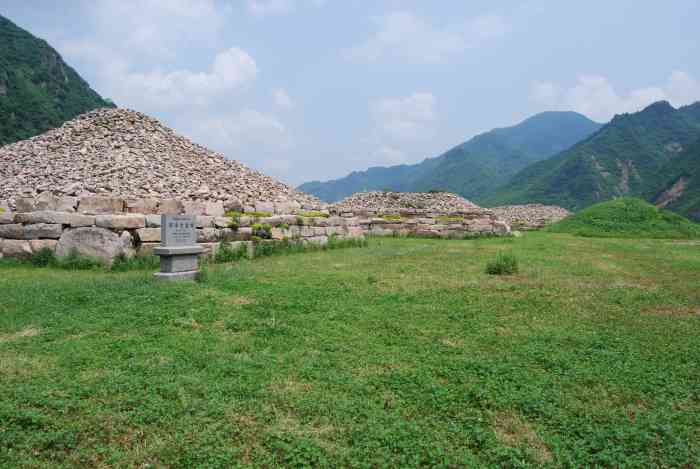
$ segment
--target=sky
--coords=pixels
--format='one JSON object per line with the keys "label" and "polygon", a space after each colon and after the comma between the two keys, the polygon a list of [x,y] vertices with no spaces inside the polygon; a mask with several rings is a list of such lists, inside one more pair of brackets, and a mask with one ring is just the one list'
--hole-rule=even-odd
{"label": "sky", "polygon": [[670,0],[663,2],[620,0],[557,1],[403,0],[53,0],[0,0],[0,13],[49,43],[104,97],[112,99],[117,105],[150,114],[194,141],[290,184],[337,178],[368,167],[417,162],[439,154],[477,134],[516,123],[536,113],[548,110],[574,110],[602,123],[619,113],[636,111],[662,98],[677,106],[700,100],[700,5],[697,0]]}

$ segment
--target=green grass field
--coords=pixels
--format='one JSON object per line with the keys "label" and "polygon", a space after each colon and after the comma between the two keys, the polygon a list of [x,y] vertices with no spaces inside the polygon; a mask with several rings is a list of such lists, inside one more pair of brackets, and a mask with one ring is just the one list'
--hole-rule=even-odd
{"label": "green grass field", "polygon": [[[117,273],[56,270],[0,262],[0,467],[519,467],[523,466],[692,467],[700,466],[700,241],[593,239],[546,233],[529,233],[520,238],[455,241],[408,239],[371,240],[369,247],[271,257],[210,268],[201,284],[154,284],[148,271]],[[515,254],[520,272],[510,276],[486,275],[484,266],[501,251]]]}

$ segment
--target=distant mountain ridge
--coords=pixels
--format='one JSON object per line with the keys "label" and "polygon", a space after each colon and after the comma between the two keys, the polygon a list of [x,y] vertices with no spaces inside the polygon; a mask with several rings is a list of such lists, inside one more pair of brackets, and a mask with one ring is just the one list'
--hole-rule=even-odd
{"label": "distant mountain ridge", "polygon": [[506,184],[482,200],[485,205],[535,202],[560,205],[572,210],[577,210],[598,202],[621,196],[636,196],[696,219],[700,219],[700,102],[676,109],[667,102],[661,100],[636,113],[619,115],[593,135],[570,148],[548,159],[530,165],[517,174]]}
{"label": "distant mountain ridge", "polygon": [[28,138],[57,127],[80,114],[101,107],[113,107],[112,103],[103,99],[73,70],[49,44],[17,26],[8,19],[0,15],[0,146]]}
{"label": "distant mountain ridge", "polygon": [[456,193],[468,199],[477,201],[495,188],[507,182],[509,178],[531,163],[545,159],[567,148],[598,130],[601,125],[576,112],[544,112],[531,117],[514,126],[496,129],[476,136],[435,158],[429,158],[418,164],[371,168],[365,171],[356,171],[343,178],[326,182],[315,181],[302,184],[298,189],[333,203],[356,192],[375,190],[390,190],[400,192],[417,192],[435,190],[442,190]]}

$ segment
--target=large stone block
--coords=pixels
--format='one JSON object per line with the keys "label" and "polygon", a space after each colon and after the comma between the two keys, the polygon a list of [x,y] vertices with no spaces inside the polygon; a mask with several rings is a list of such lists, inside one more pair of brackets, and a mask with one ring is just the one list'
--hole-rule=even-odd
{"label": "large stone block", "polygon": [[82,213],[95,215],[102,214],[107,214],[120,213],[124,212],[125,202],[122,198],[105,197],[89,196],[87,197],[82,197],[79,202],[78,211]]}
{"label": "large stone block", "polygon": [[30,246],[33,253],[35,253],[43,249],[48,249],[54,252],[56,248],[58,241],[54,239],[35,239],[29,241]]}
{"label": "large stone block", "polygon": [[161,215],[154,215],[150,214],[152,215],[146,215],[146,227],[149,228],[159,228],[161,225],[162,220]]}
{"label": "large stone block", "polygon": [[61,237],[62,231],[62,224],[52,224],[41,223],[37,224],[24,225],[24,239],[57,239]]}
{"label": "large stone block", "polygon": [[26,213],[15,213],[15,219],[18,223],[31,224],[45,223],[46,224],[70,224],[71,218],[76,215],[64,212],[44,210],[46,211],[38,211]]}
{"label": "large stone block", "polygon": [[220,240],[220,233],[218,229],[212,228],[197,229],[197,243],[209,243],[216,242]]}
{"label": "large stone block", "polygon": [[201,216],[205,215],[206,209],[204,202],[200,201],[191,201],[183,201],[182,206],[183,204],[183,213],[189,215],[196,215]]}
{"label": "large stone block", "polygon": [[215,217],[213,221],[214,227],[219,228],[227,228],[231,224],[232,220],[231,218],[227,217]]}
{"label": "large stone block", "polygon": [[121,254],[128,256],[133,255],[133,241],[131,235],[125,231],[120,235],[114,232],[104,228],[94,227],[82,227],[80,228],[68,229],[64,231],[56,247],[56,254],[59,256],[66,256],[74,249],[82,255],[101,258],[110,263],[117,256]]}
{"label": "large stone block", "polygon": [[158,200],[150,198],[146,198],[144,199],[127,199],[125,204],[127,213],[150,214],[154,214],[158,212],[158,207],[159,203]]}
{"label": "large stone block", "polygon": [[60,198],[56,207],[56,211],[65,212],[75,212],[79,202],[79,199],[76,197],[72,197],[66,196]]}
{"label": "large stone block", "polygon": [[96,216],[95,224],[99,227],[119,230],[145,228],[145,216],[134,214],[128,215],[100,215]]}
{"label": "large stone block", "polygon": [[24,225],[20,224],[4,224],[0,226],[0,238],[20,240],[25,238],[25,232]]}
{"label": "large stone block", "polygon": [[172,215],[178,215],[184,213],[184,206],[182,202],[178,200],[174,199],[162,199],[159,204],[157,213],[161,214]]}
{"label": "large stone block", "polygon": [[48,210],[53,211],[57,210],[59,203],[60,199],[49,192],[44,192],[35,198],[35,210]]}
{"label": "large stone block", "polygon": [[223,202],[218,201],[214,202],[209,201],[204,204],[205,211],[204,215],[215,217],[222,217],[225,213]]}
{"label": "large stone block", "polygon": [[18,212],[31,212],[36,210],[35,198],[29,197],[20,197],[15,199],[15,210]]}
{"label": "large stone block", "polygon": [[214,217],[201,215],[196,217],[196,224],[197,228],[210,228],[214,226]]}
{"label": "large stone block", "polygon": [[24,240],[6,239],[0,239],[0,249],[4,257],[7,257],[21,259],[29,259],[32,255],[32,250],[29,241]]}
{"label": "large stone block", "polygon": [[0,214],[0,225],[6,224],[10,224],[14,223],[14,214],[8,211],[1,213]]}
{"label": "large stone block", "polygon": [[255,205],[255,211],[258,212],[265,212],[274,213],[275,210],[274,203],[270,202],[257,202]]}
{"label": "large stone block", "polygon": [[75,213],[77,214],[70,214],[69,219],[68,217],[69,222],[68,224],[72,227],[84,227],[91,226],[95,225],[96,217],[91,215],[84,215]]}
{"label": "large stone block", "polygon": [[136,230],[136,234],[141,243],[153,243],[161,241],[161,228],[141,228]]}

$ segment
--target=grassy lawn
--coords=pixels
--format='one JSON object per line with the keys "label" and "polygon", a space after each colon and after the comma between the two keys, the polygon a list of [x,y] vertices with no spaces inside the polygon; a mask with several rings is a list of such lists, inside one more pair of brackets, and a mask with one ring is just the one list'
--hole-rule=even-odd
{"label": "grassy lawn", "polygon": [[[272,466],[387,467],[562,466],[697,467],[700,463],[700,241],[592,239],[545,233],[529,233],[524,238],[463,241],[396,239],[373,240],[368,247],[265,258],[212,268],[200,284],[154,284],[150,272],[74,272],[0,263],[0,467],[191,467]],[[511,276],[486,276],[485,265],[503,250],[516,254],[521,272]]]}

